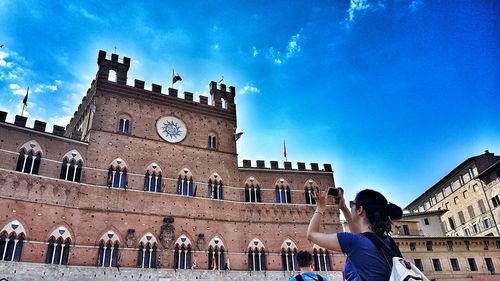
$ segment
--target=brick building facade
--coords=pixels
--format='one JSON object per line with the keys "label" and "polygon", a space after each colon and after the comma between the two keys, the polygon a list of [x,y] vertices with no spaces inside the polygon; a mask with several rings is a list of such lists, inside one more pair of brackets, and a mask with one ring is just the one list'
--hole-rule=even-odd
{"label": "brick building facade", "polygon": [[[226,267],[239,270],[297,270],[294,255],[295,251],[303,249],[314,251],[318,270],[342,270],[344,257],[310,245],[306,238],[306,229],[314,208],[308,191],[312,188],[334,186],[333,170],[329,164],[322,166],[312,162],[309,169],[304,163],[298,163],[295,170],[288,161],[281,168],[275,160],[268,166],[262,161],[243,161],[243,167],[239,167],[235,136],[237,124],[234,88],[210,82],[210,105],[208,97],[201,96],[194,102],[192,93],[186,92],[181,99],[176,89],[169,88],[167,94],[163,94],[161,85],[152,84],[152,91],[144,90],[144,81],[134,80],[134,86],[127,85],[127,74],[131,59],[100,51],[97,62],[99,67],[96,77],[67,127],[54,126],[52,133],[46,132],[46,123],[36,120],[33,128],[26,127],[26,117],[16,116],[14,124],[5,122],[7,113],[0,111],[0,203],[5,211],[0,218],[2,259],[28,262],[77,265],[136,267],[222,269]],[[338,212],[332,211],[325,215],[324,227],[329,231],[341,229]],[[116,77],[115,81],[108,80],[112,71]]]}

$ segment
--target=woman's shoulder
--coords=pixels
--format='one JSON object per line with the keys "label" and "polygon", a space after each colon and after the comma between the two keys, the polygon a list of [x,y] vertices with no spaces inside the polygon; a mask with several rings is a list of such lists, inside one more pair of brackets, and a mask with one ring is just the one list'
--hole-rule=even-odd
{"label": "woman's shoulder", "polygon": [[338,233],[337,234],[337,238],[341,247],[342,251],[345,252],[351,251],[357,248],[363,248],[370,247],[371,241],[367,238],[364,235],[355,233],[347,232],[340,232]]}

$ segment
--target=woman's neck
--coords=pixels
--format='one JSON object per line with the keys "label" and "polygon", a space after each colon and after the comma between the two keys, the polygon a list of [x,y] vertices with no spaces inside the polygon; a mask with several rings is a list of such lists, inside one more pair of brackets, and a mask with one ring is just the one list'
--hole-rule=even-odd
{"label": "woman's neck", "polygon": [[360,226],[361,233],[368,232],[372,232],[372,231],[369,224],[367,224],[362,222],[361,221]]}

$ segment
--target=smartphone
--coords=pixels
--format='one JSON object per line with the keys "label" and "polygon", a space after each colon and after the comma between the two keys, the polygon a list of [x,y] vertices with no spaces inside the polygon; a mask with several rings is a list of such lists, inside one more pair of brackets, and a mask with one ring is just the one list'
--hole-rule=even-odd
{"label": "smartphone", "polygon": [[339,189],[334,187],[330,187],[328,190],[328,195],[336,197],[336,195],[337,197],[339,193]]}

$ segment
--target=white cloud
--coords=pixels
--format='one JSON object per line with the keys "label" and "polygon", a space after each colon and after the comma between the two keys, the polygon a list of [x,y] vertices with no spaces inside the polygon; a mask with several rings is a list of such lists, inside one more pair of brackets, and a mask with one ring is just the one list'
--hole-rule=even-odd
{"label": "white cloud", "polygon": [[138,66],[142,66],[142,63],[138,60],[134,59],[133,58],[132,63]]}
{"label": "white cloud", "polygon": [[363,12],[363,11],[367,10],[373,6],[369,3],[368,4],[368,0],[351,0],[350,3],[350,7],[347,11],[348,16],[346,19],[346,21],[353,22],[355,18],[357,13]]}
{"label": "white cloud", "polygon": [[246,93],[259,93],[260,91],[257,87],[250,85],[246,84],[248,85],[246,85],[238,92],[242,95]]}
{"label": "white cloud", "polygon": [[273,61],[274,63],[279,65],[290,59],[296,55],[297,53],[301,51],[301,47],[300,42],[301,36],[300,31],[298,34],[292,35],[288,42],[287,42],[285,55],[282,55],[281,51],[277,50],[272,47],[269,48],[269,55]]}
{"label": "white cloud", "polygon": [[269,47],[269,53],[272,59],[275,64],[281,64],[282,62],[281,58],[280,60],[281,55],[280,51],[275,50],[272,46],[270,49]]}
{"label": "white cloud", "polygon": [[253,57],[256,57],[259,53],[256,47],[254,45],[252,48],[252,53]]}
{"label": "white cloud", "polygon": [[19,95],[24,96],[26,94],[26,90],[22,88],[19,84],[9,84],[9,89],[13,91],[11,93],[15,95]]}
{"label": "white cloud", "polygon": [[408,8],[411,11],[409,12],[416,13],[424,4],[425,3],[421,0],[413,0],[410,4]]}
{"label": "white cloud", "polygon": [[286,57],[289,58],[293,57],[297,52],[300,52],[301,48],[300,43],[299,45],[300,34],[298,33],[295,35],[293,35],[288,43]]}
{"label": "white cloud", "polygon": [[35,86],[34,91],[36,93],[44,92],[44,90],[48,90],[53,92],[58,90],[58,86],[57,84],[61,85],[59,84],[61,83],[59,79],[58,81],[60,82],[58,83],[55,81],[56,85],[45,84],[39,84]]}
{"label": "white cloud", "polygon": [[12,68],[15,65],[11,62],[6,61],[6,57],[7,59],[9,56],[8,52],[0,51],[0,67]]}

